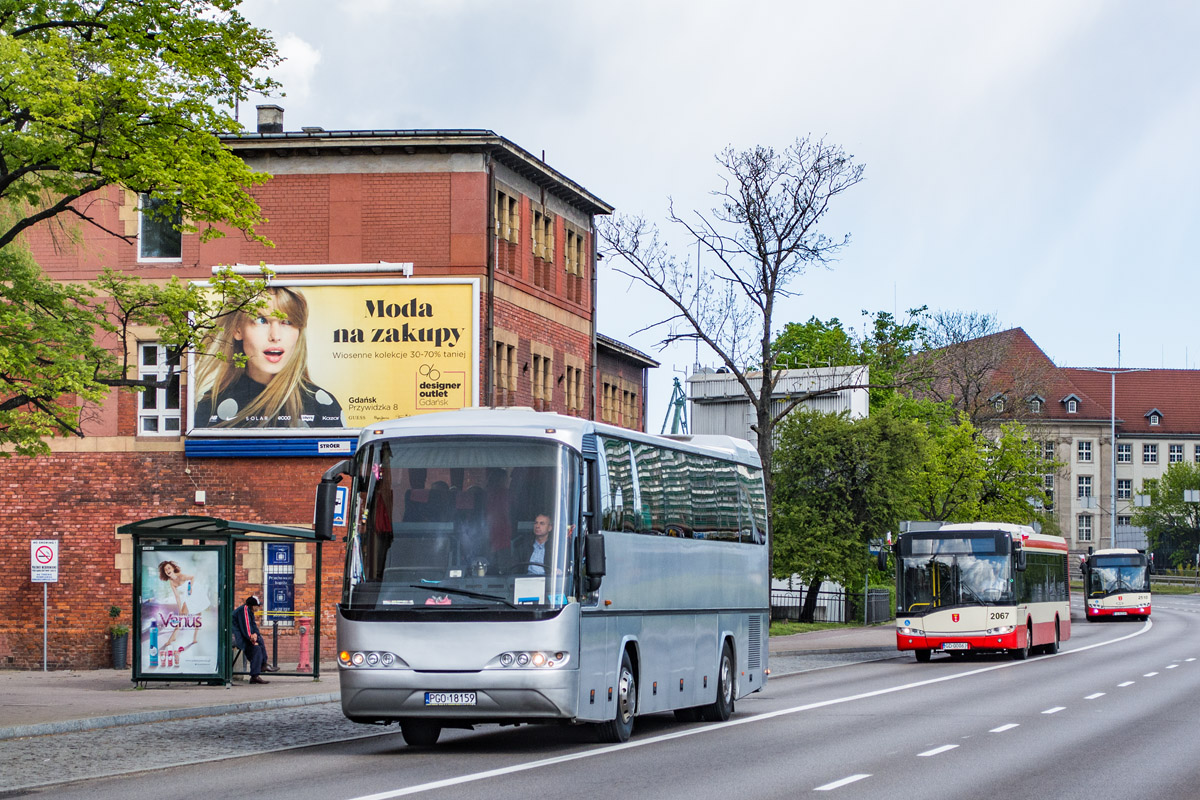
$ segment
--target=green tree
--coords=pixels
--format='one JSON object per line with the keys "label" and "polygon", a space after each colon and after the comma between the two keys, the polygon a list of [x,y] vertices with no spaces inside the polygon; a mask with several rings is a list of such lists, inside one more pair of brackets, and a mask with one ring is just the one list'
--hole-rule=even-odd
{"label": "green tree", "polygon": [[897,415],[889,404],[862,420],[804,409],[793,412],[778,426],[779,440],[776,451],[773,532],[775,544],[772,572],[779,579],[799,575],[809,586],[801,619],[811,619],[821,581],[828,579],[848,583],[864,573],[869,565],[868,540],[898,528],[898,522],[915,514],[913,480],[922,462],[927,435],[918,421]]}
{"label": "green tree", "polygon": [[1143,492],[1149,495],[1149,505],[1135,508],[1131,521],[1133,525],[1145,528],[1149,549],[1175,567],[1192,565],[1200,545],[1200,503],[1185,501],[1185,491],[1200,491],[1200,466],[1186,462],[1178,462],[1170,465],[1160,479],[1144,481]]}
{"label": "green tree", "polygon": [[82,198],[108,186],[119,186],[163,200],[182,212],[182,229],[220,236],[219,223],[250,232],[261,217],[248,188],[270,178],[254,171],[222,145],[216,133],[241,130],[230,110],[252,92],[269,93],[277,84],[255,73],[279,62],[275,47],[267,32],[253,27],[236,11],[241,0],[0,0],[0,153],[0,204],[11,213],[0,227],[0,247],[5,247],[30,226],[64,216],[99,225]]}
{"label": "green tree", "polygon": [[36,225],[50,225],[54,236],[69,243],[79,238],[79,225],[91,225],[127,242],[123,231],[108,230],[91,212],[102,190],[119,187],[163,201],[163,216],[180,215],[179,229],[212,238],[229,226],[265,243],[253,230],[262,217],[249,189],[270,176],[254,172],[222,145],[217,134],[241,129],[229,111],[252,92],[269,93],[277,84],[257,74],[279,62],[268,32],[252,27],[238,12],[239,0],[0,0],[0,225],[0,362],[0,443],[23,455],[46,452],[45,435],[80,434],[81,403],[98,402],[110,387],[149,388],[158,384],[130,376],[126,343],[132,325],[157,327],[160,342],[180,353],[201,343],[215,316],[235,308],[259,308],[262,280],[245,280],[226,271],[212,280],[210,290],[176,281],[156,286],[110,271],[85,286],[51,281],[34,262],[20,235]]}

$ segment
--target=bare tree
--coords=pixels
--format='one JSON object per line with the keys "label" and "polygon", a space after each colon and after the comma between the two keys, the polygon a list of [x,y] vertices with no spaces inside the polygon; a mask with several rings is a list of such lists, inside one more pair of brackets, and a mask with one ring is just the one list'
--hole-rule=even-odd
{"label": "bare tree", "polygon": [[908,370],[923,377],[916,394],[947,404],[964,413],[977,428],[989,427],[1004,421],[1036,422],[1040,417],[1030,412],[1030,402],[1051,388],[1055,371],[1054,364],[1020,328],[1003,330],[995,316],[976,312],[943,312],[932,315],[920,334],[924,350],[909,360]]}
{"label": "bare tree", "polygon": [[658,229],[643,218],[621,216],[600,222],[603,254],[615,270],[653,289],[669,301],[675,313],[641,330],[665,329],[661,346],[696,339],[708,346],[736,379],[755,409],[757,444],[770,491],[774,425],[793,407],[811,397],[848,388],[840,385],[790,398],[786,409],[773,415],[770,402],[781,371],[774,368],[774,317],[778,301],[796,294],[789,286],[811,266],[828,266],[836,253],[850,241],[848,234],[839,239],[828,238],[819,229],[833,199],[863,180],[864,167],[838,147],[805,136],[781,151],[763,145],[740,151],[729,147],[716,157],[723,186],[712,193],[719,202],[709,213],[695,211],[683,218],[671,206],[668,220],[683,229],[692,240],[688,252],[698,244],[716,265],[700,278],[687,258],[677,258],[659,236]]}

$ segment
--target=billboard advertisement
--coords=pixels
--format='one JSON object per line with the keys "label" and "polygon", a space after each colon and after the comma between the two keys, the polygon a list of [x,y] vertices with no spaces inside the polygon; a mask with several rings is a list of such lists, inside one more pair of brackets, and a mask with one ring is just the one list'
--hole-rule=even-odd
{"label": "billboard advertisement", "polygon": [[140,553],[138,629],[135,673],[145,677],[192,676],[219,677],[221,669],[220,659],[228,646],[220,647],[222,627],[219,612],[221,599],[220,548],[199,546],[146,549]]}
{"label": "billboard advertisement", "polygon": [[479,280],[439,278],[390,280],[273,280],[267,291],[267,310],[254,319],[238,311],[225,316],[202,352],[191,353],[189,369],[189,435],[215,436],[348,435],[382,420],[475,405],[477,394]]}

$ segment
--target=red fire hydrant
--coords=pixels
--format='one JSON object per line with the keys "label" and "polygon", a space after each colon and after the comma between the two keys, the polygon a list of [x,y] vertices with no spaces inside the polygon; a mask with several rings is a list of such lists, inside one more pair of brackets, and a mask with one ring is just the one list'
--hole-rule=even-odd
{"label": "red fire hydrant", "polygon": [[298,619],[299,625],[299,652],[297,670],[299,672],[311,672],[313,668],[310,654],[309,639],[310,629],[312,622],[311,618],[306,617],[302,617]]}

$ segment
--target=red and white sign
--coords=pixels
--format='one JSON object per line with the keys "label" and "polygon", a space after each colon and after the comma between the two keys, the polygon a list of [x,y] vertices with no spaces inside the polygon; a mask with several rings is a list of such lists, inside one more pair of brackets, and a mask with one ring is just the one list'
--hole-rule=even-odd
{"label": "red and white sign", "polygon": [[31,582],[57,582],[58,578],[59,540],[31,540]]}

